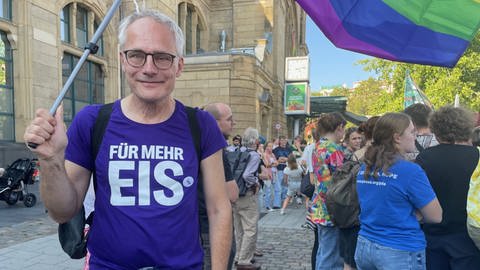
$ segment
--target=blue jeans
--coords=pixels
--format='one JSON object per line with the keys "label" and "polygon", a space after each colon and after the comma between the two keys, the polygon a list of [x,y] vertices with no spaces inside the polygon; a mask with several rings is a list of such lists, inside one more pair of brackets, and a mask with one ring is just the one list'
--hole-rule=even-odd
{"label": "blue jeans", "polygon": [[316,258],[316,270],[343,270],[343,261],[340,256],[339,247],[339,232],[337,227],[332,227],[317,225],[318,243],[318,248]]}
{"label": "blue jeans", "polygon": [[264,194],[264,207],[268,208],[272,208],[271,202],[272,200],[272,181],[270,180],[264,180],[263,192]]}
{"label": "blue jeans", "polygon": [[276,207],[280,208],[284,199],[283,197],[282,199],[282,191],[283,185],[282,187],[283,177],[284,175],[283,170],[278,170],[277,173],[277,177],[274,184],[274,197],[273,206]]}
{"label": "blue jeans", "polygon": [[425,250],[414,252],[395,249],[377,244],[361,236],[358,236],[357,245],[355,253],[355,259],[358,270],[395,270],[402,269],[409,270],[426,270],[426,265]]}

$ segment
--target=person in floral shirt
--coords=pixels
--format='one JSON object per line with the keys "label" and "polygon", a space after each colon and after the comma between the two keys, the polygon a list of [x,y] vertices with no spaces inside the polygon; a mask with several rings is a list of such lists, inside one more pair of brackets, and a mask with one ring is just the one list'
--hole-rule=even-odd
{"label": "person in floral shirt", "polygon": [[338,230],[334,225],[331,220],[326,207],[325,200],[326,193],[331,183],[331,177],[336,168],[343,164],[344,157],[341,146],[338,142],[343,138],[345,130],[344,129],[346,122],[339,113],[329,113],[320,115],[317,125],[317,131],[320,138],[316,144],[312,156],[315,186],[315,191],[309,211],[311,221],[317,225],[318,243],[318,248],[316,258],[316,270],[328,269],[330,270],[343,269],[343,262],[339,254],[338,237]]}

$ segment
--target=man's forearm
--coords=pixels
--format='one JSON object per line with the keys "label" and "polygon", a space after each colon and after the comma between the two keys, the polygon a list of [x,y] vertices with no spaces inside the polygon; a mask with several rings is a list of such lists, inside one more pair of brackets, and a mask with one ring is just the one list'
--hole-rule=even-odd
{"label": "man's forearm", "polygon": [[77,195],[74,186],[68,179],[65,168],[65,161],[62,159],[51,159],[47,160],[40,160],[40,171],[42,177],[40,183],[40,192],[42,200],[50,215],[54,220],[60,223],[68,221],[76,212],[78,203],[77,200]]}
{"label": "man's forearm", "polygon": [[212,270],[223,270],[227,268],[228,261],[229,255],[231,249],[232,231],[232,212],[231,207],[229,202],[225,207],[223,207],[210,216],[209,214],[209,231],[211,247]]}

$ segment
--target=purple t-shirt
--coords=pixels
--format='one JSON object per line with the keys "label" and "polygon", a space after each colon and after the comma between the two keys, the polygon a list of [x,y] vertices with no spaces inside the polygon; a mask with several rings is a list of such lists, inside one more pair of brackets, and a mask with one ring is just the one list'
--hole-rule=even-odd
{"label": "purple t-shirt", "polygon": [[[95,215],[88,242],[88,248],[91,254],[90,269],[137,269],[142,267],[155,266],[161,269],[201,269],[203,255],[199,239],[199,231],[197,201],[197,174],[198,168],[197,155],[190,131],[184,105],[177,101],[173,115],[166,121],[159,124],[141,124],[128,119],[121,110],[120,101],[116,100],[95,164],[97,176]],[[100,105],[93,105],[86,107],[78,113],[68,131],[69,142],[65,153],[66,159],[92,171],[94,167],[91,150],[91,133]],[[197,118],[201,131],[201,158],[203,159],[222,149],[226,144],[216,122],[209,113],[197,110]]]}

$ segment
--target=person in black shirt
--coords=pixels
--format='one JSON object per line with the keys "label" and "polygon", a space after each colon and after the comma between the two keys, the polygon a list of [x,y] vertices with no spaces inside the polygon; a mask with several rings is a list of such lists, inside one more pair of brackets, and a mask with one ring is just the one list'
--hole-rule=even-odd
{"label": "person in black shirt", "polygon": [[[210,113],[215,118],[220,129],[227,141],[232,132],[235,124],[233,117],[231,108],[227,104],[221,103],[212,103],[205,106],[204,110]],[[208,221],[203,192],[203,189],[199,189],[199,199],[200,197],[199,208],[200,224],[202,236],[202,246],[204,250],[204,269],[211,269],[210,259],[211,260],[210,254]],[[226,188],[229,198],[232,203],[238,199],[239,193],[238,187],[235,181],[234,177],[226,156],[226,151],[224,148],[223,155],[223,161],[226,184]],[[231,269],[233,264],[235,252],[235,242],[233,238],[232,242],[232,246],[228,264],[228,269]],[[199,181],[199,186],[203,184]]]}
{"label": "person in black shirt", "polygon": [[467,195],[471,176],[479,160],[479,151],[471,145],[470,138],[474,126],[473,115],[465,109],[447,106],[441,108],[433,114],[430,120],[430,127],[440,144],[426,149],[417,156],[416,161],[425,171],[441,205],[443,210],[442,222],[437,224],[424,224],[423,228],[427,242],[426,256],[427,262],[427,269],[431,270],[454,269],[480,269],[480,252],[468,236],[466,222],[467,216],[466,209]]}

